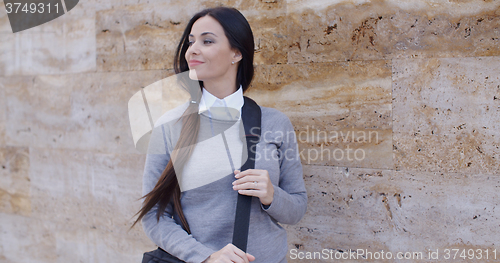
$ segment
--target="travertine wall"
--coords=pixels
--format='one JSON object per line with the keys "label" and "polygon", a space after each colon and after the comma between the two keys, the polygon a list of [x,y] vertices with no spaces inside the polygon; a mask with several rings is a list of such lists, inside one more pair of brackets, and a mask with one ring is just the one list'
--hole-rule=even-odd
{"label": "travertine wall", "polygon": [[[328,262],[333,260],[293,259],[299,252],[344,251],[361,249],[374,253],[400,252],[423,253],[423,260],[364,260],[362,256],[344,262],[447,262],[444,249],[474,249],[475,255],[471,261],[495,262],[500,260],[500,149],[500,0],[348,0],[192,1],[128,0],[112,1],[93,0],[81,2],[67,14],[44,25],[13,34],[4,7],[0,10],[0,262],[140,262],[142,252],[155,247],[139,226],[128,232],[134,214],[140,207],[141,179],[145,157],[134,150],[128,119],[127,100],[141,88],[172,74],[172,58],[177,41],[189,18],[203,8],[221,4],[238,8],[248,19],[254,32],[256,45],[256,77],[247,94],[263,106],[275,107],[288,115],[296,128],[309,198],[308,212],[300,223],[287,227],[289,235],[290,262]],[[439,260],[429,260],[429,251],[439,251]]]}

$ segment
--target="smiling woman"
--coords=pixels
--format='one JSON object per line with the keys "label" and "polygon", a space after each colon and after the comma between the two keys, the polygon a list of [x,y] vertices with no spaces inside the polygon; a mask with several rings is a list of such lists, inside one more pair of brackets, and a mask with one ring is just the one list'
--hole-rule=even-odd
{"label": "smiling woman", "polygon": [[[275,109],[256,105],[261,111],[261,134],[274,134],[260,139],[253,150],[256,156],[263,156],[267,152],[274,152],[278,158],[255,158],[255,169],[239,170],[245,162],[246,146],[241,135],[243,131],[242,118],[243,105],[256,103],[242,94],[248,89],[253,77],[254,38],[250,26],[244,16],[234,8],[219,7],[202,10],[189,21],[177,49],[173,67],[178,75],[189,70],[189,78],[198,82],[202,92],[193,94],[190,101],[173,114],[183,120],[181,125],[157,121],[152,136],[158,131],[158,140],[151,139],[150,146],[167,149],[166,154],[147,154],[143,182],[144,204],[135,223],[141,220],[145,231],[149,238],[165,251],[186,262],[275,262],[284,263],[288,252],[286,232],[279,223],[296,224],[306,212],[307,199],[296,136],[284,137],[278,134],[295,134],[293,126],[287,116]],[[251,196],[247,251],[246,253],[231,243],[238,195]],[[215,128],[225,125],[229,128],[219,134],[214,132]],[[286,156],[278,153],[287,152]]]}
{"label": "smiling woman", "polygon": [[[239,63],[242,57],[240,52],[236,49],[231,47],[229,41],[225,35],[222,26],[213,17],[206,16],[199,19],[194,23],[189,36],[189,47],[185,54],[185,58],[188,62],[190,70],[190,77],[193,79],[203,80],[204,87],[212,94],[219,98],[223,98],[235,92],[236,90],[236,74]],[[226,88],[234,86],[234,91]]]}

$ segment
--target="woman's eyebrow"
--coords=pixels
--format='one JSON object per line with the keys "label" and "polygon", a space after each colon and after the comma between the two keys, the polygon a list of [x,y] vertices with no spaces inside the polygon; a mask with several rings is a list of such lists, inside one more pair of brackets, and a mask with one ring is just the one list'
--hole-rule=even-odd
{"label": "woman's eyebrow", "polygon": [[[201,32],[201,36],[208,35],[206,34],[211,34],[217,37],[218,36],[211,32],[203,32],[202,34]],[[189,37],[194,37],[194,35],[193,34],[189,34]]]}

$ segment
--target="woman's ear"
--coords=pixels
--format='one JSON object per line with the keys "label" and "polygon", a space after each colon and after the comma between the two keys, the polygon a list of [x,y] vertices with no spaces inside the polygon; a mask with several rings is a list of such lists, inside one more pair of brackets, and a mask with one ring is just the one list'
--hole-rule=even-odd
{"label": "woman's ear", "polygon": [[233,57],[233,61],[236,63],[240,61],[242,58],[241,52],[239,50],[235,50],[234,53]]}

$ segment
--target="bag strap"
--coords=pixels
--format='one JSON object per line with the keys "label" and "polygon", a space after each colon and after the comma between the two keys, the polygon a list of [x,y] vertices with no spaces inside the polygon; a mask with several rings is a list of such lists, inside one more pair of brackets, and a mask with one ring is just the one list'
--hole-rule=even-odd
{"label": "bag strap", "polygon": [[[244,171],[248,169],[254,169],[255,165],[256,145],[260,139],[261,131],[261,110],[258,104],[248,97],[244,96],[244,104],[242,108],[242,119],[244,127],[248,153],[248,157],[246,161],[241,167],[240,171]],[[236,211],[234,227],[232,244],[245,252],[246,252],[247,246],[249,228],[250,210],[252,200],[252,196],[238,194],[237,206]]]}

